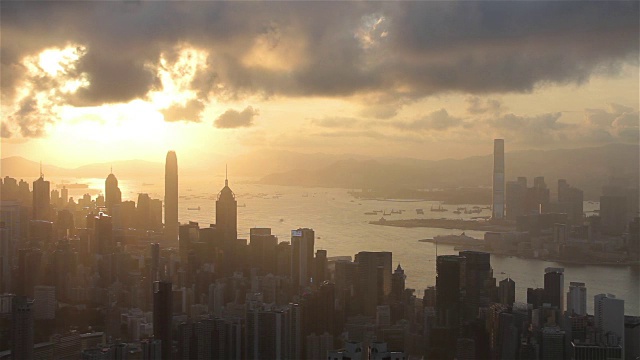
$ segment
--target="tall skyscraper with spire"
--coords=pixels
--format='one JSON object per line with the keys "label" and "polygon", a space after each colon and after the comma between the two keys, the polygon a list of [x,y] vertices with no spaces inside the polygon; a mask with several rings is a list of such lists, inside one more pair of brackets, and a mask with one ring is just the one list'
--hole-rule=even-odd
{"label": "tall skyscraper with spire", "polygon": [[121,203],[121,192],[118,186],[118,181],[113,173],[111,167],[110,173],[105,181],[105,204],[107,208],[108,214],[113,214],[114,206]]}
{"label": "tall skyscraper with spire", "polygon": [[169,242],[178,242],[178,172],[177,157],[175,151],[169,151],[166,156],[165,169],[165,201],[164,216],[164,231],[165,239]]}
{"label": "tall skyscraper with spire", "polygon": [[504,150],[504,139],[494,139],[494,152],[493,175],[492,207],[492,219],[503,219],[505,211],[505,173]]}
{"label": "tall skyscraper with spire", "polygon": [[225,174],[225,185],[219,194],[216,203],[216,227],[222,234],[224,241],[227,242],[235,241],[237,238],[237,202],[234,194],[228,185],[228,181],[227,174]]}

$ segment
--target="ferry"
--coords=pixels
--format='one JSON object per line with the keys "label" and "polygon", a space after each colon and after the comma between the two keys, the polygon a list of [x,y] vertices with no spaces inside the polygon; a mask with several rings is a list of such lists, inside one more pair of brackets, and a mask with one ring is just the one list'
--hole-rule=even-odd
{"label": "ferry", "polygon": [[432,205],[431,210],[433,212],[447,212],[448,210],[444,208],[441,207],[441,205],[439,205],[438,208],[434,208]]}
{"label": "ferry", "polygon": [[197,210],[197,211],[201,210],[200,206],[196,207],[198,208],[186,208],[189,210]]}
{"label": "ferry", "polygon": [[373,211],[371,212],[366,212],[363,214],[368,215],[377,215],[377,212]]}
{"label": "ferry", "polygon": [[416,213],[419,214],[424,214],[424,210],[422,209],[416,209]]}

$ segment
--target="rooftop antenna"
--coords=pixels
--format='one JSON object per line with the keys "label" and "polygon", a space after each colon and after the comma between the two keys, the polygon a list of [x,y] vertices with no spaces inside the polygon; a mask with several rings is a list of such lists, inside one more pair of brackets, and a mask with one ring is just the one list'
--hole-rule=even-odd
{"label": "rooftop antenna", "polygon": [[40,178],[43,178],[44,174],[43,176],[42,165],[42,161],[40,161]]}
{"label": "rooftop antenna", "polygon": [[112,164],[110,167],[110,173],[113,174],[113,170],[112,172],[113,168],[112,170]]}
{"label": "rooftop antenna", "polygon": [[225,186],[228,186],[228,166],[229,165],[225,164]]}

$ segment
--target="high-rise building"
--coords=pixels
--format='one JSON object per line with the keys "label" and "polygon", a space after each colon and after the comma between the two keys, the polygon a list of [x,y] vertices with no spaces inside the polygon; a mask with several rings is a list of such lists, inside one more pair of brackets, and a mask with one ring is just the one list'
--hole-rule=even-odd
{"label": "high-rise building", "polygon": [[42,174],[37,180],[33,182],[33,211],[33,220],[42,220],[51,221],[50,196],[50,182],[44,180],[44,175]]}
{"label": "high-rise building", "polygon": [[499,282],[499,286],[498,293],[500,303],[508,306],[512,306],[515,301],[515,283],[511,278],[507,278]]}
{"label": "high-rise building", "polygon": [[580,282],[570,282],[569,291],[567,294],[567,312],[570,316],[573,315],[583,316],[587,314],[586,305],[587,301],[587,290],[584,283]]}
{"label": "high-rise building", "polygon": [[625,346],[624,341],[625,320],[624,313],[624,300],[618,299],[613,294],[599,294],[594,296],[594,324],[601,338],[603,343],[612,346],[620,345],[623,350],[623,359]]}
{"label": "high-rise building", "polygon": [[461,287],[465,289],[465,299],[463,305],[463,319],[466,321],[472,321],[477,318],[479,307],[487,307],[491,301],[492,293],[496,285],[493,276],[493,272],[490,263],[490,252],[468,251],[459,251],[459,255],[465,258],[464,285]]}
{"label": "high-rise building", "polygon": [[111,172],[107,177],[105,181],[105,203],[107,210],[110,215],[113,211],[115,205],[121,203],[121,192],[118,186],[118,181],[114,174]]}
{"label": "high-rise building", "polygon": [[161,357],[164,359],[172,359],[172,311],[173,313],[172,298],[173,294],[171,282],[159,281],[154,282],[153,299],[153,324],[154,338],[161,341]]}
{"label": "high-rise building", "polygon": [[360,252],[355,255],[355,262],[358,263],[356,285],[356,295],[359,299],[359,309],[363,315],[370,316],[375,316],[376,312],[376,307],[381,304],[390,296],[391,292],[392,262],[392,252]]}
{"label": "high-rise building", "polygon": [[526,208],[527,186],[527,177],[518,177],[517,181],[508,181],[506,184],[506,218],[510,220],[516,220],[518,216],[527,214]]}
{"label": "high-rise building", "polygon": [[310,285],[311,277],[313,276],[314,268],[314,243],[315,239],[313,229],[303,228],[291,231],[291,244],[292,248],[291,259],[291,278],[296,290]]}
{"label": "high-rise building", "polygon": [[260,268],[260,274],[276,274],[277,265],[276,250],[278,243],[278,238],[274,235],[271,234],[271,228],[252,228],[250,231],[250,241],[249,245],[250,261],[252,267]]}
{"label": "high-rise building", "polygon": [[226,177],[225,181],[225,185],[218,195],[218,198],[216,202],[216,228],[220,230],[222,234],[225,243],[229,244],[237,239],[237,202],[233,192],[228,185],[228,180]]}
{"label": "high-rise building", "polygon": [[166,156],[165,171],[165,195],[164,200],[165,204],[164,213],[164,231],[165,239],[170,243],[176,243],[178,240],[178,169],[176,153],[173,151],[169,151]]}
{"label": "high-rise building", "polygon": [[436,268],[437,273],[436,280],[436,308],[437,324],[441,327],[451,329],[455,329],[459,328],[461,319],[463,302],[464,284],[465,286],[466,259],[464,256],[452,255],[442,255],[437,257]]}
{"label": "high-rise building", "polygon": [[505,173],[504,150],[504,139],[494,139],[494,151],[493,174],[492,218],[495,219],[501,219],[504,217],[505,203]]}
{"label": "high-rise building", "polygon": [[50,320],[55,319],[55,314],[57,306],[56,297],[56,288],[53,286],[47,286],[39,285],[34,287],[34,307],[33,305],[34,312],[34,319],[39,319]]}
{"label": "high-rise building", "polygon": [[10,344],[12,357],[14,359],[34,359],[34,324],[33,301],[24,296],[13,296],[12,310],[11,333],[12,340]]}
{"label": "high-rise building", "polygon": [[565,359],[565,331],[561,331],[559,327],[544,327],[542,335],[542,359],[563,360]]}
{"label": "high-rise building", "polygon": [[160,259],[160,244],[156,243],[150,244],[151,262],[150,270],[151,272],[150,277],[151,275],[151,281],[159,281],[161,277],[160,274],[160,269],[159,265]]}
{"label": "high-rise building", "polygon": [[99,213],[98,215],[93,217],[94,235],[92,240],[91,249],[93,253],[102,254],[108,254],[113,252],[115,248],[115,244],[114,240],[112,218],[104,213]]}
{"label": "high-rise building", "polygon": [[557,308],[561,313],[564,312],[565,301],[564,300],[564,268],[549,267],[545,269],[544,280],[544,303],[548,303],[552,306]]}

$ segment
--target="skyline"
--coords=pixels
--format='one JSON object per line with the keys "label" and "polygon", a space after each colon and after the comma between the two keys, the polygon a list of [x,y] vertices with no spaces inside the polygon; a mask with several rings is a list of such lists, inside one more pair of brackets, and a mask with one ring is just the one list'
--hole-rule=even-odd
{"label": "skyline", "polygon": [[2,157],[39,153],[44,161],[72,167],[91,162],[129,159],[132,153],[142,160],[161,161],[157,155],[171,149],[198,161],[213,157],[225,159],[237,154],[265,150],[379,156],[382,144],[385,156],[427,159],[460,158],[492,151],[486,139],[508,138],[512,150],[583,147],[614,143],[638,143],[638,3],[626,3],[322,3],[136,3],[48,4],[3,2],[2,7],[2,102]]}

